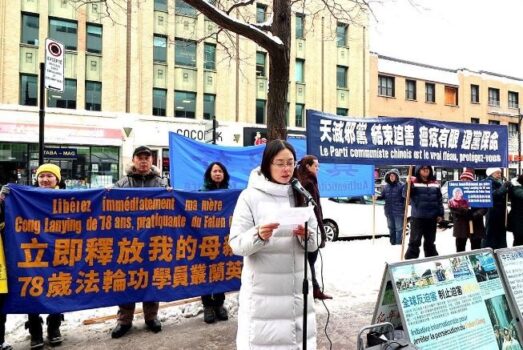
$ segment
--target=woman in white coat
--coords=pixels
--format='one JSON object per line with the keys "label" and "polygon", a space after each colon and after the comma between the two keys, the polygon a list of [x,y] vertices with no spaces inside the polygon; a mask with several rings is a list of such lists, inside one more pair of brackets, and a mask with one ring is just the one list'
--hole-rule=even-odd
{"label": "woman in white coat", "polygon": [[[303,331],[303,295],[302,289],[304,273],[304,245],[307,241],[309,252],[318,249],[315,233],[317,224],[315,216],[311,214],[308,224],[309,233],[306,237],[303,225],[286,226],[278,224],[278,214],[287,208],[303,205],[304,201],[300,194],[293,190],[290,184],[294,174],[296,159],[296,154],[292,146],[287,141],[273,140],[266,145],[260,167],[253,170],[250,175],[248,187],[241,193],[234,212],[229,241],[230,246],[235,254],[243,256],[242,283],[239,298],[237,349],[263,349],[294,350],[302,348]],[[307,349],[316,349],[316,325],[312,293],[308,294]]]}

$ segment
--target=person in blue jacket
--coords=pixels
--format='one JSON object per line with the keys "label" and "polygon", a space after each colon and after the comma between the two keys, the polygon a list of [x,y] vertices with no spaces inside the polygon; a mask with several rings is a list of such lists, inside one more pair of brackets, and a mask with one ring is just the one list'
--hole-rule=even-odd
{"label": "person in blue jacket", "polygon": [[[437,225],[443,218],[444,213],[441,190],[441,186],[435,177],[431,166],[423,165],[416,168],[415,177],[410,178],[411,184],[410,198],[411,212],[411,229],[408,247],[407,251],[405,255],[405,259],[417,259],[419,256],[421,243],[423,238],[423,246],[425,257],[438,256],[435,244]],[[404,186],[403,195],[406,198],[407,186]]]}
{"label": "person in blue jacket", "polygon": [[384,179],[386,183],[383,188],[381,194],[381,195],[376,198],[385,200],[384,212],[387,220],[390,236],[390,241],[391,245],[398,245],[402,243],[403,225],[404,218],[405,200],[403,196],[403,189],[405,184],[400,181],[400,174],[398,169],[390,169],[385,175]]}

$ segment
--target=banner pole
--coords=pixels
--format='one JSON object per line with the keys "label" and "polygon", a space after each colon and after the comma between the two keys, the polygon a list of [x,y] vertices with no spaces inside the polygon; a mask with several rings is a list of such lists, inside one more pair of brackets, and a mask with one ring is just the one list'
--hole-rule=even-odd
{"label": "banner pole", "polygon": [[404,261],[404,252],[406,233],[407,220],[409,203],[410,201],[411,179],[412,173],[412,165],[409,167],[407,179],[407,191],[405,201],[404,217],[403,222],[402,243],[400,261]]}
{"label": "banner pole", "polygon": [[375,223],[376,217],[376,198],[375,193],[372,197],[372,209],[373,207],[372,214],[372,237],[373,245],[375,241],[376,227],[376,221]]}

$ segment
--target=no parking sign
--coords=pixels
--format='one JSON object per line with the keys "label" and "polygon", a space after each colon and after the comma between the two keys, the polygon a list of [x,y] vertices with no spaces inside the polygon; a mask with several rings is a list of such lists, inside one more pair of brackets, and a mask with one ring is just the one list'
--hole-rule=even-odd
{"label": "no parking sign", "polygon": [[63,44],[52,39],[47,38],[45,42],[46,46],[45,65],[45,83],[44,81],[45,88],[63,92],[64,80],[64,46]]}

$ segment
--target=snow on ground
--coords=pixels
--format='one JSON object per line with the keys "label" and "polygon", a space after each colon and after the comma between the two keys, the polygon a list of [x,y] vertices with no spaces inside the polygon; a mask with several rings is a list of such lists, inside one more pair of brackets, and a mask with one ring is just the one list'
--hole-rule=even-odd
{"label": "snow on ground", "polygon": [[[333,317],[329,328],[333,338],[345,342],[348,335],[351,339],[351,344],[355,343],[358,328],[371,324],[371,316],[373,312],[385,267],[385,262],[391,263],[400,261],[401,246],[391,246],[388,237],[331,242],[322,250],[317,264],[323,260],[323,280],[325,284],[325,292],[333,296],[333,300],[325,301],[329,311]],[[115,323],[114,319],[86,327],[81,323],[87,319],[116,314],[117,307],[111,307],[66,313],[62,328],[64,335],[76,335],[83,333],[88,337],[95,333],[103,333],[102,338],[110,338],[109,332]],[[201,317],[203,309],[199,301],[188,304],[160,309],[159,316],[162,321],[175,325],[187,323],[191,324],[193,317]],[[29,336],[23,325],[27,315],[8,315],[6,340],[17,348],[27,348]],[[454,239],[452,235],[452,229],[438,232],[436,244],[440,256],[455,253]],[[237,292],[227,295],[226,306],[230,310],[231,321],[225,323],[233,335],[236,327],[235,321],[238,307]],[[316,306],[319,334],[325,322],[327,311],[320,302],[316,302]],[[318,335],[319,348],[328,348],[321,345],[326,343],[325,336]],[[223,344],[214,344],[218,349],[231,347]],[[198,320],[197,324],[206,327],[202,320]],[[143,324],[140,315],[136,325]],[[356,348],[346,346],[346,342],[345,346],[332,348]],[[320,268],[318,264],[317,272],[320,276]],[[110,349],[117,345],[109,345]],[[362,315],[358,320],[356,315]],[[509,243],[512,239],[509,234]],[[64,345],[68,344],[67,339]]]}

